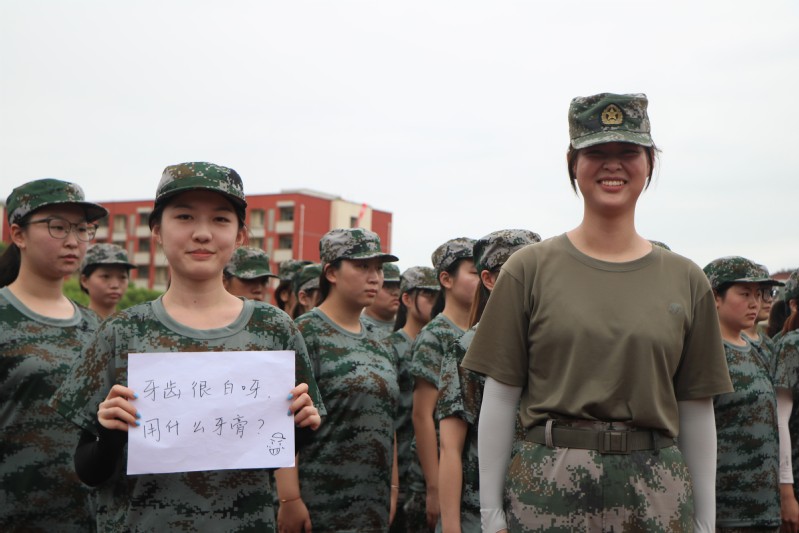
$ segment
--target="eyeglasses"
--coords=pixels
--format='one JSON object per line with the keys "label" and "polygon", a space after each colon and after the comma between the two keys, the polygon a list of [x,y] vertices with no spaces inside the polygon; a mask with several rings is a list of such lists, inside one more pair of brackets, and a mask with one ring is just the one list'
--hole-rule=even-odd
{"label": "eyeglasses", "polygon": [[94,238],[97,229],[97,225],[84,222],[74,224],[64,219],[56,217],[49,217],[47,218],[28,222],[27,225],[43,223],[47,224],[49,234],[53,238],[62,240],[67,238],[70,232],[74,231],[77,239],[83,242],[89,242]]}
{"label": "eyeglasses", "polygon": [[766,288],[762,288],[758,290],[763,300],[767,302],[772,301],[776,297],[779,292],[778,288],[772,287],[768,287]]}

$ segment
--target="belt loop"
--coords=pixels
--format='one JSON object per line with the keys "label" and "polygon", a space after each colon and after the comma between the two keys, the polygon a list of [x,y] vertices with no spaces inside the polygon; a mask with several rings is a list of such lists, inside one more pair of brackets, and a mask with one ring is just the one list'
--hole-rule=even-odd
{"label": "belt loop", "polygon": [[554,447],[552,435],[552,428],[554,421],[553,419],[548,419],[546,423],[545,430],[545,445],[550,448]]}

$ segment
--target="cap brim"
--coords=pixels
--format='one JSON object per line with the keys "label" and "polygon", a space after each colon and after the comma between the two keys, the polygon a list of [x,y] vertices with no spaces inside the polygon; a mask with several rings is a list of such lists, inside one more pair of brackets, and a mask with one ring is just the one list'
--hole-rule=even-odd
{"label": "cap brim", "polygon": [[371,253],[355,254],[346,256],[342,256],[336,259],[369,259],[378,258],[382,260],[382,262],[395,262],[399,260],[396,256],[389,254],[379,253],[375,253]]}
{"label": "cap brim", "polygon": [[618,130],[612,131],[603,131],[590,134],[572,140],[571,144],[573,148],[580,149],[600,144],[615,142],[631,143],[647,147],[650,147],[654,145],[650,133],[642,133]]}
{"label": "cap brim", "polygon": [[58,201],[56,202],[47,203],[36,207],[32,212],[34,212],[46,207],[61,205],[73,205],[78,206],[85,210],[86,214],[86,222],[93,222],[102,218],[108,215],[108,210],[101,205],[89,202],[80,202],[70,201],[66,202]]}
{"label": "cap brim", "polygon": [[264,277],[274,278],[278,278],[278,276],[274,274],[270,273],[261,273],[254,275],[247,275],[247,276],[235,274],[236,273],[232,273],[230,274],[241,279],[252,280],[252,279],[256,279]]}

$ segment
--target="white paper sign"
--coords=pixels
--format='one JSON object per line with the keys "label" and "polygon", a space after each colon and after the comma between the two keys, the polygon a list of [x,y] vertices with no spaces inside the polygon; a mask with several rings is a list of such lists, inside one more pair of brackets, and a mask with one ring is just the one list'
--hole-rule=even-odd
{"label": "white paper sign", "polygon": [[128,360],[128,385],[139,397],[133,401],[141,416],[139,427],[129,429],[127,474],[134,474],[284,467],[294,465],[294,429],[293,416],[287,416],[289,401],[287,397],[295,382],[294,351],[237,351],[233,352],[131,353]]}

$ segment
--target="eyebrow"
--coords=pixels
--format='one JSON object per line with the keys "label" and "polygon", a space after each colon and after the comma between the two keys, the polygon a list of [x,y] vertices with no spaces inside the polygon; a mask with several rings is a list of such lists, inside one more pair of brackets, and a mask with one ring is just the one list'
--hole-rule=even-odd
{"label": "eyebrow", "polygon": [[[181,203],[173,204],[173,208],[180,209],[195,209],[196,207],[191,204]],[[221,206],[214,208],[214,211],[234,212],[234,209],[230,206]]]}

